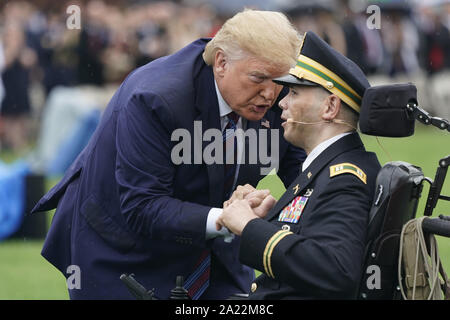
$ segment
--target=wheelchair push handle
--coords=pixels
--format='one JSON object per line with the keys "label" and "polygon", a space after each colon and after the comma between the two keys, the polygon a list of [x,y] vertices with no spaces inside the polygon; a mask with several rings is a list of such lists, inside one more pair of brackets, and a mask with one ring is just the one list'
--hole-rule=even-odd
{"label": "wheelchair push handle", "polygon": [[434,181],[432,181],[429,192],[428,197],[425,208],[424,215],[427,216],[431,216],[434,209],[439,199],[450,201],[450,197],[441,195],[442,187],[443,187],[449,165],[450,165],[450,155],[439,161],[439,165],[437,169]]}
{"label": "wheelchair push handle", "polygon": [[422,225],[422,228],[424,232],[446,237],[450,237],[450,217],[441,215],[437,218],[424,218]]}

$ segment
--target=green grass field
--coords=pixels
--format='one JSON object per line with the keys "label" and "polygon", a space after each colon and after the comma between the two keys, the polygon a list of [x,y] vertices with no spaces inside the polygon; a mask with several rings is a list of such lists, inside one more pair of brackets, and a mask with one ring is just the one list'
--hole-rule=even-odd
{"label": "green grass field", "polygon": [[[22,239],[23,240],[8,240],[0,243],[0,299],[68,299],[65,281],[64,277],[56,269],[40,256],[42,241]],[[434,128],[427,128],[417,123],[416,133],[413,137],[405,138],[379,138],[380,146],[375,137],[362,136],[367,149],[377,153],[381,163],[399,160],[410,162],[421,167],[425,175],[433,179],[438,164],[438,160],[450,154],[450,136],[446,133]],[[440,253],[446,271],[450,276],[450,239],[438,237]],[[276,176],[269,176],[260,182],[259,188],[270,188],[275,196],[279,197],[283,191],[283,187]],[[438,204],[433,216],[440,214],[450,215],[450,202],[441,201]],[[427,183],[424,189],[417,216],[422,216],[428,191]],[[443,189],[442,194],[450,195],[450,174]],[[51,180],[50,185],[55,182]],[[6,154],[6,158],[11,156]]]}

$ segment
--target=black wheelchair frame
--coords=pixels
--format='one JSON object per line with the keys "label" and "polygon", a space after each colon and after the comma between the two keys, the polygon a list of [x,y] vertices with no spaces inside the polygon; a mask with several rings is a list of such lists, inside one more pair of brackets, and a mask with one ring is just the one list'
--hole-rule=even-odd
{"label": "black wheelchair frame", "polygon": [[[431,184],[428,194],[422,225],[422,229],[425,234],[430,234],[450,237],[450,217],[442,215],[435,218],[430,218],[439,199],[449,201],[448,197],[440,194],[450,162],[450,155],[440,160],[434,181],[424,176],[420,168],[404,162],[391,162],[383,166],[377,178],[377,191],[369,215],[368,234],[360,284],[357,299],[368,300],[393,300],[401,299],[400,287],[398,281],[398,261],[400,245],[400,235],[405,224],[416,217],[417,207],[422,194],[424,180]],[[369,284],[374,272],[374,266],[379,270],[380,282],[378,288]]]}
{"label": "black wheelchair frame", "polygon": [[[421,197],[424,181],[430,183],[430,187],[424,213],[425,218],[422,222],[422,229],[425,234],[432,234],[450,237],[450,217],[441,215],[437,218],[430,218],[436,206],[438,200],[450,201],[450,197],[441,194],[450,161],[450,155],[439,161],[434,181],[424,176],[421,168],[404,162],[395,162],[387,163],[381,170],[377,177],[377,189],[375,197],[369,216],[368,236],[366,246],[363,269],[357,298],[365,300],[378,299],[400,299],[401,295],[398,274],[398,261],[402,228],[409,221],[415,218],[419,201]],[[417,105],[417,89],[412,83],[402,84],[375,86],[367,89],[363,98],[360,117],[360,126],[361,132],[370,135],[390,137],[402,137],[411,136],[414,132],[415,119],[425,125],[431,125],[450,132],[450,124],[448,120],[432,116]],[[381,285],[375,288],[368,285],[370,271],[375,267],[381,270]]]}

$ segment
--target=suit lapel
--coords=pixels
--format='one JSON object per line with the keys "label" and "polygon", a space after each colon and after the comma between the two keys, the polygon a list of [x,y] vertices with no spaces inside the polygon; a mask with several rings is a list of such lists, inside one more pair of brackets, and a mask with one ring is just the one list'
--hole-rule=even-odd
{"label": "suit lapel", "polygon": [[[205,131],[212,128],[221,130],[218,100],[215,88],[213,73],[211,67],[205,66],[200,72],[198,77],[196,80],[196,85],[195,89],[196,93],[196,107],[199,112],[198,120],[202,121],[202,131],[201,135],[202,137]],[[214,163],[210,165],[206,165],[208,174],[209,186],[209,197],[211,205],[221,207],[223,202],[224,172],[223,165]],[[206,146],[212,142],[208,141],[202,141],[202,153]]]}
{"label": "suit lapel", "polygon": [[[272,154],[271,129],[273,125],[273,114],[267,112],[265,116],[261,120],[255,121],[248,121],[246,130],[252,130],[256,132],[256,147],[249,144],[254,142],[248,140],[250,139],[245,139],[244,150],[245,157],[243,160],[243,164],[240,165],[239,176],[238,175],[237,185],[243,185],[252,181],[254,188],[262,176],[261,169],[264,168],[268,168],[269,164],[268,163],[261,163],[260,152],[264,151],[265,152],[264,156],[268,156]],[[250,150],[256,149],[257,155],[256,164],[249,162]],[[261,150],[262,142],[259,140],[264,136],[266,149]],[[275,165],[278,169],[279,164],[278,161]],[[265,133],[265,135],[261,135],[260,133]],[[274,163],[270,163],[272,166]]]}
{"label": "suit lapel", "polygon": [[325,167],[336,157],[341,154],[355,148],[362,147],[363,145],[358,134],[355,132],[340,139],[334,143],[321,153],[310,165],[305,171],[300,174],[288,188],[272,210],[267,215],[265,219],[270,220],[275,216],[297,196],[302,195],[322,170]]}

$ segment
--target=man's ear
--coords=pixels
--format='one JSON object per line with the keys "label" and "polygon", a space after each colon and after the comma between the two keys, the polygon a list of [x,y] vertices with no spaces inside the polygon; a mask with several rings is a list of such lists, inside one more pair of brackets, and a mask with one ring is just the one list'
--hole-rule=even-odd
{"label": "man's ear", "polygon": [[322,115],[322,119],[326,121],[331,121],[336,118],[340,111],[342,107],[341,99],[336,95],[335,94],[331,94],[326,98],[325,103],[324,111]]}
{"label": "man's ear", "polygon": [[216,76],[223,77],[224,74],[228,66],[228,59],[224,52],[220,49],[218,49],[215,54],[214,61],[214,69]]}

